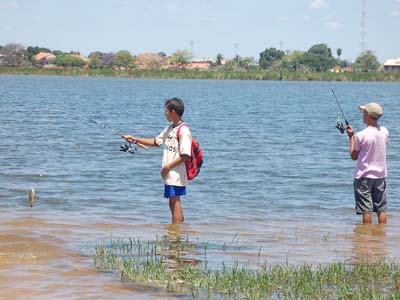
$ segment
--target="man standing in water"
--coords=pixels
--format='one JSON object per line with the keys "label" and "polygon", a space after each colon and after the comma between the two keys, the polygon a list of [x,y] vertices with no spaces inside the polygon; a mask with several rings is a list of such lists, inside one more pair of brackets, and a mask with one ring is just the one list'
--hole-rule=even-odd
{"label": "man standing in water", "polygon": [[382,116],[383,111],[380,105],[376,103],[371,103],[358,107],[363,113],[363,122],[368,126],[364,129],[356,134],[351,126],[347,126],[347,133],[349,137],[350,155],[353,160],[357,160],[357,164],[354,177],[354,187],[356,207],[356,214],[363,214],[363,224],[371,224],[372,220],[372,212],[377,213],[379,223],[386,224],[387,220],[386,213],[387,204],[386,193],[386,183],[385,179],[387,175],[386,154],[386,150],[389,139],[389,134],[386,128],[378,125],[378,119]]}
{"label": "man standing in water", "polygon": [[[169,199],[169,206],[171,211],[173,223],[183,223],[184,219],[183,212],[181,205],[180,196],[186,195],[186,187],[188,184],[185,162],[191,155],[191,146],[192,140],[191,133],[188,126],[182,126],[183,123],[182,116],[184,112],[184,104],[182,100],[178,98],[173,98],[165,101],[165,114],[168,121],[173,123],[167,127],[155,138],[141,138],[128,135],[122,135],[123,138],[130,143],[136,143],[149,146],[159,146],[164,143],[164,148],[161,175],[165,185],[164,192],[164,197]],[[179,138],[177,135],[179,128]]]}

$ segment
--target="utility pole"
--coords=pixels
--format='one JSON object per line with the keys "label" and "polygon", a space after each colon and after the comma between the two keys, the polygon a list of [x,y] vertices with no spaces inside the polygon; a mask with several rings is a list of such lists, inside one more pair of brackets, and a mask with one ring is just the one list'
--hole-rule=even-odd
{"label": "utility pole", "polygon": [[192,57],[193,57],[193,51],[194,41],[190,41],[190,45],[191,51],[190,49]]}
{"label": "utility pole", "polygon": [[238,43],[236,43],[234,44],[235,50],[235,69],[237,68],[238,60],[238,49],[237,51],[238,47]]}

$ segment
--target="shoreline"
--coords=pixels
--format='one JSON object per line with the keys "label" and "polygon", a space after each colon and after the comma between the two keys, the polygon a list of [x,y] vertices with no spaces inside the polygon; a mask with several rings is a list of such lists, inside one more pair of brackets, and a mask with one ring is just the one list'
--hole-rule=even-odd
{"label": "shoreline", "polygon": [[385,72],[363,73],[342,73],[320,72],[294,72],[278,71],[274,72],[261,70],[255,71],[227,71],[213,70],[209,71],[189,70],[125,70],[103,69],[52,69],[30,68],[0,68],[0,75],[34,75],[57,76],[94,77],[128,78],[169,79],[189,79],[212,80],[256,80],[301,81],[337,81],[360,82],[400,82],[400,72]]}
{"label": "shoreline", "polygon": [[[380,299],[387,291],[394,292],[398,284],[397,275],[400,269],[397,258],[387,257],[372,245],[384,244],[386,226],[367,226],[361,225],[351,234],[354,240],[363,245],[360,249],[356,249],[351,259],[343,259],[337,258],[328,263],[273,263],[267,259],[265,247],[254,248],[255,252],[250,253],[243,242],[236,240],[223,244],[207,239],[194,228],[189,225],[145,224],[129,226],[130,232],[142,229],[153,232],[149,238],[142,239],[137,235],[126,235],[126,225],[119,223],[90,223],[71,222],[70,216],[55,222],[34,214],[3,218],[1,226],[8,229],[2,236],[0,269],[4,271],[2,287],[3,293],[11,299],[53,299],[55,289],[65,297],[76,295],[83,297],[110,297],[117,294],[119,299],[163,299],[172,293],[183,298],[191,294],[195,300],[207,294],[219,297],[227,297],[236,292],[242,294],[242,298],[263,299],[267,293],[270,299],[278,292],[287,295],[307,295],[311,298],[327,299],[329,295],[340,295],[349,289],[355,289],[357,297],[348,299],[365,298],[364,290]],[[383,278],[383,283],[372,288],[367,284]],[[275,242],[285,243],[285,238],[276,237]],[[328,237],[323,243],[328,243],[332,237]],[[82,286],[82,279],[88,284]],[[10,284],[18,281],[18,285]],[[233,260],[226,259],[234,256]]]}

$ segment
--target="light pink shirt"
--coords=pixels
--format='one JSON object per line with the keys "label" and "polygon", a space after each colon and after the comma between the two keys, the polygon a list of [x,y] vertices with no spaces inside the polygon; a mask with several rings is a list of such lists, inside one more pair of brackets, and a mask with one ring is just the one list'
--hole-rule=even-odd
{"label": "light pink shirt", "polygon": [[389,134],[387,129],[382,126],[377,127],[368,127],[355,135],[354,150],[359,152],[354,177],[358,179],[361,178],[385,178],[387,175],[386,152],[387,145],[389,141]]}

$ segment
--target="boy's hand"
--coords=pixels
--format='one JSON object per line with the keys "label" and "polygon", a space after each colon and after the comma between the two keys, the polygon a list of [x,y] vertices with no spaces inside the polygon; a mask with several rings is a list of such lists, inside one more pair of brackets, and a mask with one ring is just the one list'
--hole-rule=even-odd
{"label": "boy's hand", "polygon": [[170,170],[167,166],[164,166],[161,170],[161,172],[160,172],[163,179],[165,179],[167,176]]}
{"label": "boy's hand", "polygon": [[350,138],[354,136],[354,132],[353,128],[349,125],[347,127],[346,125],[346,130],[349,138]]}
{"label": "boy's hand", "polygon": [[126,140],[126,141],[130,143],[134,143],[134,137],[130,135],[122,135],[120,136]]}

